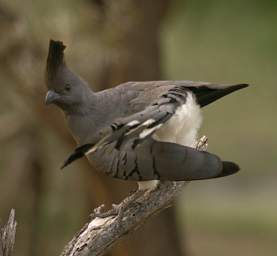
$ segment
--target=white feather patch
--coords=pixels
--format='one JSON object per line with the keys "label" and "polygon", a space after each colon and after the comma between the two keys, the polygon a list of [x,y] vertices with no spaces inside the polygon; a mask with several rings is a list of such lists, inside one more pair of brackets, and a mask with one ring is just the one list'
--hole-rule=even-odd
{"label": "white feather patch", "polygon": [[142,124],[143,126],[147,126],[150,125],[156,121],[153,119],[149,119],[147,120],[143,123]]}
{"label": "white feather patch", "polygon": [[134,120],[132,121],[128,123],[127,122],[127,126],[131,127],[132,126],[136,125],[140,123],[138,120]]}
{"label": "white feather patch", "polygon": [[174,115],[158,130],[153,134],[153,139],[160,141],[171,142],[183,145],[192,147],[195,145],[197,138],[197,134],[202,122],[202,118],[200,106],[198,105],[193,96],[192,93],[188,93],[187,100],[186,98],[186,103],[178,107]]}
{"label": "white feather patch", "polygon": [[161,124],[160,124],[156,126],[148,129],[143,130],[139,135],[139,138],[142,139],[149,135],[150,134],[154,131],[158,129],[163,125]]}

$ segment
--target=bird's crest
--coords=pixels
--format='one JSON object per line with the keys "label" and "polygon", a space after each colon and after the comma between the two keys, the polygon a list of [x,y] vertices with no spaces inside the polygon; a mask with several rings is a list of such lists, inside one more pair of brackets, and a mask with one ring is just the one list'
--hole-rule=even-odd
{"label": "bird's crest", "polygon": [[47,78],[49,81],[53,80],[59,68],[63,63],[64,65],[64,50],[66,47],[63,43],[62,41],[55,41],[51,39],[50,38],[49,44],[49,48],[47,60],[47,65],[46,70],[47,74]]}

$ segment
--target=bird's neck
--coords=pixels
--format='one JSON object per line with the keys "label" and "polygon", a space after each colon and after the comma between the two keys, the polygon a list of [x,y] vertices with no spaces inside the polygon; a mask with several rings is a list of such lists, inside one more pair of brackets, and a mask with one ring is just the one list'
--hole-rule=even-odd
{"label": "bird's neck", "polygon": [[66,120],[68,124],[71,134],[74,138],[77,143],[78,144],[82,144],[87,143],[88,138],[89,134],[94,134],[90,132],[93,130],[94,125],[93,120],[92,121],[88,114],[81,115],[77,115],[73,114],[73,115],[68,114],[67,116],[66,114]]}
{"label": "bird's neck", "polygon": [[96,131],[98,130],[96,126],[97,122],[95,119],[95,114],[94,116],[95,111],[99,111],[97,110],[97,106],[96,101],[97,103],[96,94],[92,93],[91,94],[87,94],[88,98],[82,102],[83,103],[76,107],[72,110],[65,112],[66,120],[68,122],[68,126],[72,135],[78,144],[82,144],[86,143],[91,142],[94,140],[93,136],[96,136]]}

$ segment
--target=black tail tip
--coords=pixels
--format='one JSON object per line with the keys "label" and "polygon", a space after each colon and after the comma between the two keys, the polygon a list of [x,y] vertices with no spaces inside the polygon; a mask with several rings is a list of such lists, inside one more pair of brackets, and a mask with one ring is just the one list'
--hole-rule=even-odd
{"label": "black tail tip", "polygon": [[218,177],[222,177],[231,175],[237,173],[240,169],[240,168],[236,163],[225,161],[223,161],[223,166],[221,175]]}

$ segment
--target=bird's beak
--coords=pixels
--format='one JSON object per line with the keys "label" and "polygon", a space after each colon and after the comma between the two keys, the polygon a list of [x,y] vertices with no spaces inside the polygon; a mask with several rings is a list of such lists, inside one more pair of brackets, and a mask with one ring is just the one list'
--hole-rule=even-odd
{"label": "bird's beak", "polygon": [[59,94],[52,90],[49,90],[46,95],[45,100],[45,104],[47,105],[51,104],[60,98]]}

